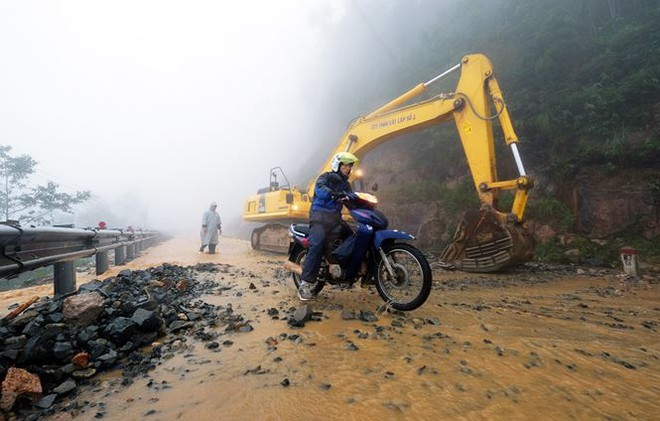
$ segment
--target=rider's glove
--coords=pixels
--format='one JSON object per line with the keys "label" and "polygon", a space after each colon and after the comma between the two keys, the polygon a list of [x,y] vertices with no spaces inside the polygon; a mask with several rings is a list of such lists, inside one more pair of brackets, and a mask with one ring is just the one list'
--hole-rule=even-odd
{"label": "rider's glove", "polygon": [[350,192],[352,193],[346,193],[341,196],[338,200],[340,203],[345,204],[356,201],[359,197],[356,193]]}
{"label": "rider's glove", "polygon": [[336,201],[343,202],[341,201],[345,200],[346,196],[344,193],[339,193],[335,192],[330,195],[331,200]]}

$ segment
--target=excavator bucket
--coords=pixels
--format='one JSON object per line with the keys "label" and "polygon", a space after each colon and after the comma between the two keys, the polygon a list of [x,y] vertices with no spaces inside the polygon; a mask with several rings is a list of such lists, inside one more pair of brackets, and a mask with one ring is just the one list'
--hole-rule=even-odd
{"label": "excavator bucket", "polygon": [[487,206],[478,211],[469,211],[465,213],[458,227],[453,240],[445,249],[440,257],[442,261],[460,270],[470,272],[493,272],[508,266],[524,263],[532,259],[534,252],[534,240],[532,236],[522,224],[515,222],[508,222],[505,215]]}

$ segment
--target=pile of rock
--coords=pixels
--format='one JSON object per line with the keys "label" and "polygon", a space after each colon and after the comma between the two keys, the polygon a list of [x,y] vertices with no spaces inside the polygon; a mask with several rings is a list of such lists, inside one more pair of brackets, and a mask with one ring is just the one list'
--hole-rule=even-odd
{"label": "pile of rock", "polygon": [[[74,294],[56,299],[40,299],[27,310],[11,318],[7,317],[0,322],[0,379],[2,383],[1,411],[42,409],[51,407],[57,398],[70,392],[101,370],[112,368],[122,368],[127,383],[137,374],[153,368],[168,347],[153,342],[162,335],[193,331],[196,338],[209,341],[217,338],[217,333],[205,329],[223,323],[238,329],[244,324],[240,315],[233,314],[232,307],[221,309],[197,299],[202,294],[218,286],[214,281],[198,282],[193,277],[195,268],[166,265],[138,271],[124,270],[114,277],[85,284]],[[153,345],[145,351],[139,350],[146,345]],[[209,272],[208,266],[200,269]]]}

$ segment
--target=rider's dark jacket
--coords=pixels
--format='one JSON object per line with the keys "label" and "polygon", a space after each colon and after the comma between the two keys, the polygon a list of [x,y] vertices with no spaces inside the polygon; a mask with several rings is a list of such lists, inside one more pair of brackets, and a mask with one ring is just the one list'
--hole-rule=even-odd
{"label": "rider's dark jacket", "polygon": [[342,204],[337,200],[340,195],[351,193],[352,189],[347,177],[340,173],[331,171],[321,174],[316,181],[313,201],[311,209],[312,212],[319,211],[341,214]]}

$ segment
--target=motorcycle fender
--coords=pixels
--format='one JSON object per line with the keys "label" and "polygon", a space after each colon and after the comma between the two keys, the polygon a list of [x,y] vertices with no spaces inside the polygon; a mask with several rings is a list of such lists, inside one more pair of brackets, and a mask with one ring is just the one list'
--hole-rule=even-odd
{"label": "motorcycle fender", "polygon": [[381,245],[384,241],[392,239],[415,240],[414,236],[403,231],[397,230],[380,230],[375,233],[374,240],[374,244],[377,249],[381,247]]}
{"label": "motorcycle fender", "polygon": [[291,241],[289,245],[289,248],[288,255],[290,259],[292,255],[293,257],[293,253],[299,248],[303,248],[303,247],[298,241],[294,240],[292,241]]}

